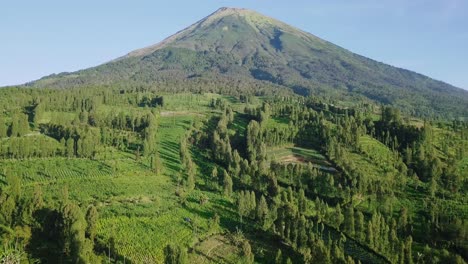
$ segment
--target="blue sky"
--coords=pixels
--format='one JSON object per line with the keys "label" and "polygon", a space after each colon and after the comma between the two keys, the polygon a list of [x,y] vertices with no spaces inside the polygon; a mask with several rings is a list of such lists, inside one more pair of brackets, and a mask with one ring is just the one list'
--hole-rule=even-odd
{"label": "blue sky", "polygon": [[123,55],[132,50],[153,44],[193,23],[223,6],[249,8],[278,19],[309,32],[359,54],[396,66],[409,69],[468,90],[468,0],[368,0],[356,1],[350,0],[334,1],[302,0],[298,1],[254,0],[223,1],[219,0],[188,1],[174,0],[167,1],[143,0],[87,0],[73,1],[53,0],[31,1],[16,0],[0,2],[0,86],[24,83],[52,73],[71,71],[98,65]]}

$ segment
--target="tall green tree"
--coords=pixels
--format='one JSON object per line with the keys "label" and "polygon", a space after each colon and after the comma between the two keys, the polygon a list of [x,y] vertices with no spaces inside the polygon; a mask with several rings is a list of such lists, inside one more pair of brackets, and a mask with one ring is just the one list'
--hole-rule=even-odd
{"label": "tall green tree", "polygon": [[35,127],[38,127],[39,123],[39,121],[43,118],[44,112],[44,108],[45,108],[43,103],[37,103],[34,108],[33,119],[33,120]]}
{"label": "tall green tree", "polygon": [[344,216],[343,216],[340,204],[338,204],[335,209],[334,215],[333,217],[335,224],[338,229],[340,229],[340,227],[344,220]]}
{"label": "tall green tree", "polygon": [[257,219],[262,226],[264,225],[267,218],[269,212],[268,205],[264,196],[262,195],[260,198],[259,202],[257,203],[256,214]]}
{"label": "tall green tree", "polygon": [[218,187],[219,182],[218,175],[218,170],[216,166],[214,166],[212,171],[211,174],[211,182],[213,185],[213,187],[217,189]]}
{"label": "tall green tree", "polygon": [[97,231],[98,212],[95,206],[94,205],[90,205],[92,206],[89,206],[86,214],[86,220],[87,224],[86,233],[86,237],[90,239],[92,241],[94,241]]}
{"label": "tall green tree", "polygon": [[233,187],[233,183],[232,179],[225,169],[223,174],[224,176],[223,184],[224,194],[226,197],[230,197],[232,195]]}
{"label": "tall green tree", "polygon": [[75,154],[75,142],[73,138],[71,137],[70,137],[65,141],[66,143],[66,156],[69,158],[73,157]]}
{"label": "tall green tree", "polygon": [[7,137],[7,128],[5,124],[5,122],[2,116],[0,114],[0,139],[3,138]]}
{"label": "tall green tree", "polygon": [[355,231],[357,239],[362,242],[365,241],[366,233],[364,218],[364,216],[362,212],[358,210],[356,214],[355,213],[356,218],[355,225]]}
{"label": "tall green tree", "polygon": [[412,246],[413,240],[411,236],[408,236],[405,242],[405,263],[411,264],[413,263],[412,250]]}
{"label": "tall green tree", "polygon": [[354,237],[355,231],[355,224],[354,209],[352,205],[348,205],[345,211],[344,226],[346,227],[344,228],[346,233],[347,232],[350,236]]}
{"label": "tall green tree", "polygon": [[10,136],[15,137],[20,137],[28,133],[29,131],[29,127],[28,116],[22,113],[17,113],[13,115],[12,120],[10,131]]}
{"label": "tall green tree", "polygon": [[254,262],[254,255],[252,251],[250,243],[249,244],[248,240],[244,240],[242,244],[242,248],[243,258],[244,259],[243,263],[250,264]]}
{"label": "tall green tree", "polygon": [[282,252],[281,249],[278,249],[278,250],[275,257],[275,264],[282,264],[283,262],[282,256]]}
{"label": "tall green tree", "polygon": [[88,248],[85,235],[85,231],[87,227],[86,221],[84,216],[81,210],[78,206],[70,202],[65,204],[61,210],[62,218],[63,219],[62,226],[62,233],[63,241],[62,245],[63,249],[63,254],[69,258],[71,262],[78,263],[89,263],[92,256],[92,248]]}
{"label": "tall green tree", "polygon": [[186,249],[180,246],[170,244],[165,247],[164,252],[164,263],[167,264],[187,264],[188,262],[188,257]]}

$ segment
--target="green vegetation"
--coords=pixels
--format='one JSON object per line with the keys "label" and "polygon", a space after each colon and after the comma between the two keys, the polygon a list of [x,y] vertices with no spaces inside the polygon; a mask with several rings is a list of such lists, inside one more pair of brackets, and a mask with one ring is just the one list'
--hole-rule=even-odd
{"label": "green vegetation", "polygon": [[308,34],[247,10],[223,9],[160,45],[141,50],[107,64],[75,73],[50,76],[29,85],[48,88],[17,87],[0,89],[0,263],[372,263],[465,263],[468,259],[468,148],[467,95],[453,87],[410,72],[384,65],[358,56]]}
{"label": "green vegetation", "polygon": [[268,151],[268,154],[274,159],[281,161],[290,162],[296,160],[299,162],[305,162],[303,163],[311,162],[316,163],[322,165],[327,164],[325,156],[321,154],[316,150],[297,147],[281,147],[279,148],[274,148]]}
{"label": "green vegetation", "polygon": [[229,8],[221,9],[159,44],[131,52],[129,55],[99,66],[71,73],[55,74],[29,84],[35,87],[62,88],[109,85],[123,87],[145,87],[146,89],[158,87],[159,92],[207,92],[234,96],[285,94],[312,95],[327,99],[330,104],[350,107],[356,104],[378,103],[395,106],[407,114],[422,117],[458,118],[467,119],[468,92],[420,74],[381,63],[353,53],[317,37],[250,10]]}
{"label": "green vegetation", "polygon": [[398,262],[447,263],[466,259],[467,180],[468,123],[459,121],[450,122],[406,120],[394,108],[382,108],[378,120],[368,106],[344,109],[313,98],[274,96],[224,96],[217,94],[159,93],[143,90],[124,90],[110,94],[108,86],[65,90],[3,89],[2,102],[22,97],[18,104],[5,104],[1,117],[0,162],[0,235],[2,260],[21,257],[23,261],[86,263],[158,263],[193,263],[214,262],[231,263],[316,262],[377,263]]}

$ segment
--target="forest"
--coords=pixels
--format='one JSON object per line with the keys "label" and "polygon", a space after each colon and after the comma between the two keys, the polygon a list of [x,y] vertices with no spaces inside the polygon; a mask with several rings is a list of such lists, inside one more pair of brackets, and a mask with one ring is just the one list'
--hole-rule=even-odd
{"label": "forest", "polygon": [[320,96],[303,96],[282,92],[273,86],[262,89],[244,84],[221,83],[195,86],[167,82],[156,85],[85,86],[66,89],[12,87],[0,89],[0,263],[316,263],[467,263],[468,256],[468,121],[461,119],[413,116],[395,107],[369,101],[341,102]]}

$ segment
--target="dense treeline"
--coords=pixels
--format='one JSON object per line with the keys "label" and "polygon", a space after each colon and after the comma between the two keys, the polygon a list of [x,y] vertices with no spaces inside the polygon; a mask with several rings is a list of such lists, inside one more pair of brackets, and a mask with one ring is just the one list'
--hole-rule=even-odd
{"label": "dense treeline", "polygon": [[[88,112],[84,110],[79,112],[71,122],[41,123],[37,112],[33,121],[29,123],[27,115],[19,113],[12,115],[10,125],[3,125],[4,121],[0,118],[0,138],[8,138],[7,144],[0,144],[0,157],[21,159],[33,157],[52,157],[56,156],[92,158],[96,155],[97,150],[100,145],[113,146],[123,150],[140,150],[146,155],[153,153],[156,142],[155,137],[158,125],[157,112],[153,111],[145,113],[131,113],[125,112],[102,114],[94,111]],[[56,143],[51,143],[49,139],[35,135],[22,137],[31,132],[30,123],[39,128],[40,133],[55,139]]]}
{"label": "dense treeline", "polygon": [[[0,91],[6,96],[1,98],[2,106],[0,117],[0,158],[17,160],[50,158],[54,157],[95,159],[97,155],[106,154],[106,147],[112,147],[127,152],[148,156],[151,168],[159,174],[162,166],[157,151],[157,139],[156,135],[159,124],[157,107],[164,105],[162,96],[147,95],[139,94],[135,97],[131,96],[135,101],[128,100],[104,91],[80,90],[75,91],[31,90],[7,90]],[[68,197],[68,188],[64,188],[57,201],[44,201],[40,184],[35,185],[33,193],[24,191],[27,187],[21,184],[21,177],[3,167],[0,171],[0,227],[1,257],[2,261],[8,259],[25,261],[32,260],[62,263],[97,263],[102,261],[98,255],[103,255],[101,245],[95,247],[96,239],[97,209],[92,205],[77,204]],[[116,112],[101,111],[106,105],[115,103],[142,107],[142,111],[124,111]],[[12,97],[16,99],[15,103],[11,102]]]}
{"label": "dense treeline", "polygon": [[[466,219],[461,212],[443,215],[450,207],[439,201],[439,195],[453,196],[457,188],[448,183],[456,182],[460,188],[466,190],[466,177],[454,168],[456,159],[462,159],[457,146],[454,155],[449,151],[444,153],[449,159],[442,159],[436,156],[431,135],[431,126],[428,122],[420,128],[405,124],[397,110],[383,106],[380,120],[373,120],[365,112],[328,106],[319,102],[312,103],[279,101],[266,103],[256,108],[248,107],[244,111],[250,119],[245,132],[245,148],[234,149],[231,143],[232,137],[229,128],[234,119],[230,106],[218,100],[212,102],[211,106],[222,110],[222,114],[211,131],[199,140],[199,146],[203,148],[210,144],[213,157],[224,170],[220,174],[216,168],[211,174],[215,187],[221,182],[225,195],[232,196],[232,192],[236,193],[238,212],[241,221],[254,221],[259,229],[274,232],[301,254],[304,262],[353,262],[352,258],[346,255],[343,243],[326,237],[331,228],[357,243],[378,253],[384,261],[411,263],[417,261],[412,249],[415,235],[419,243],[426,244],[423,262],[428,263],[461,261],[460,257],[455,255],[436,256],[431,247],[450,247],[460,254],[465,250],[462,241],[467,240],[462,230],[466,225]],[[283,164],[269,161],[267,146],[279,146],[293,143],[320,149],[340,170],[332,171],[307,164]],[[416,230],[408,215],[407,207],[395,208],[390,201],[399,193],[404,192],[407,182],[430,182],[423,217],[424,224]],[[374,137],[386,144],[392,153],[389,160],[374,160],[385,172],[385,177],[372,178],[349,157],[354,153],[373,159],[362,147],[360,140],[366,136]],[[375,202],[382,204],[376,211],[368,211],[356,208],[354,198],[366,196],[369,204]],[[289,118],[288,128],[267,127],[268,119],[273,118]],[[455,122],[450,125],[457,138],[466,137],[466,124]]]}

